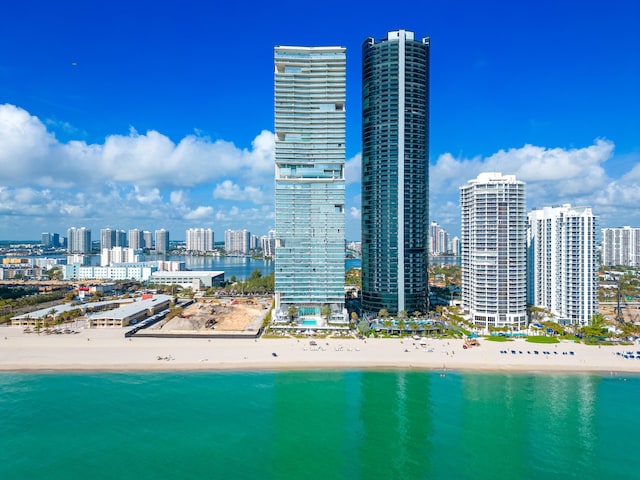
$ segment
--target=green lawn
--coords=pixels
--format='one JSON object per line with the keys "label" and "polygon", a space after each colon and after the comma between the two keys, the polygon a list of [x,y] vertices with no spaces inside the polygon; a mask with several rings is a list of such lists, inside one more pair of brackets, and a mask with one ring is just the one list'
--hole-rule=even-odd
{"label": "green lawn", "polygon": [[559,341],[556,337],[538,336],[529,336],[526,341],[531,343],[544,344],[552,344],[559,343]]}
{"label": "green lawn", "polygon": [[513,340],[509,338],[502,336],[488,336],[483,338],[485,339],[485,340],[497,342],[508,342]]}

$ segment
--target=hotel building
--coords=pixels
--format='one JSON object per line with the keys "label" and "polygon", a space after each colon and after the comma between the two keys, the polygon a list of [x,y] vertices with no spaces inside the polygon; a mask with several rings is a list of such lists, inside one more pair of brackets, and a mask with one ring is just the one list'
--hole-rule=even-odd
{"label": "hotel building", "polygon": [[428,258],[429,236],[428,206],[429,84],[430,41],[428,37],[416,40],[412,31],[399,30],[388,33],[387,37],[378,42],[372,38],[365,39],[362,49],[362,309],[374,315],[383,309],[394,315],[403,310],[411,315],[415,311],[426,312],[428,307]]}
{"label": "hotel building", "polygon": [[460,188],[462,223],[461,235],[462,253],[462,301],[463,307],[477,327],[525,327],[527,323],[526,302],[527,298],[526,285],[527,266],[526,261],[526,243],[527,221],[525,210],[525,184],[514,176],[497,173],[481,173],[478,177]]}
{"label": "hotel building", "polygon": [[556,207],[547,207],[532,210],[528,215],[527,251],[528,257],[528,303],[533,306],[547,309],[557,323],[584,325],[589,323],[593,314],[597,313],[597,268],[595,239],[596,219],[588,207],[572,207],[568,204]]}
{"label": "hotel building", "polygon": [[279,46],[274,49],[276,162],[275,185],[276,220],[275,275],[276,320],[287,321],[289,307],[295,307],[299,318],[311,317],[320,323],[327,304],[331,310],[329,322],[346,322],[344,283],[344,272],[345,131],[346,56],[344,47],[315,47]]}

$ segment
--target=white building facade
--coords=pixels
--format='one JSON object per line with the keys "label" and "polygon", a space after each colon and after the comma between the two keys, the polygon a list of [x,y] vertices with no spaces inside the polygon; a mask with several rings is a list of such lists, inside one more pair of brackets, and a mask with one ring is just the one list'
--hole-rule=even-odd
{"label": "white building facade", "polygon": [[596,218],[589,207],[572,207],[567,204],[555,207],[546,207],[529,212],[528,217],[527,251],[528,257],[528,303],[533,306],[547,309],[559,324],[586,325],[597,311],[597,260],[595,239],[596,227]]}
{"label": "white building facade", "polygon": [[156,253],[165,254],[169,251],[169,241],[170,243],[169,235],[169,231],[164,229],[160,229],[155,231],[155,249]]}
{"label": "white building facade", "polygon": [[616,266],[616,265],[637,267],[640,266],[640,228],[633,228],[629,226],[615,228],[606,228],[602,229],[602,264],[605,265]]}
{"label": "white building facade", "polygon": [[228,255],[245,255],[249,254],[250,248],[250,232],[246,230],[225,230],[225,250]]}
{"label": "white building facade", "polygon": [[525,209],[525,184],[512,175],[490,172],[481,174],[460,189],[461,212],[462,216],[461,254],[462,266],[462,304],[475,326],[486,329],[493,327],[523,328],[527,325],[526,286],[526,237],[527,221]]}
{"label": "white building facade", "polygon": [[211,228],[206,229],[202,228],[191,228],[185,231],[186,250],[190,252],[201,253],[212,252],[214,249],[214,233]]}
{"label": "white building facade", "polygon": [[67,230],[68,243],[67,248],[68,252],[72,254],[77,253],[82,254],[91,253],[92,247],[91,230],[84,227],[78,228],[72,227]]}
{"label": "white building facade", "polygon": [[136,250],[140,250],[144,248],[144,244],[143,231],[139,229],[130,229],[127,233],[127,246],[132,249]]}

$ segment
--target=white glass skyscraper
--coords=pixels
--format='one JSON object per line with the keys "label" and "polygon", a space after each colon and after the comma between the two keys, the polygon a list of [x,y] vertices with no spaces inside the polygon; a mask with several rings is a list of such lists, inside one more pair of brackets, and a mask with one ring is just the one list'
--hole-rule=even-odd
{"label": "white glass skyscraper", "polygon": [[344,47],[311,47],[279,46],[274,49],[275,79],[276,188],[275,194],[276,220],[275,288],[276,296],[276,320],[286,319],[289,306],[296,307],[299,317],[311,316],[320,319],[324,305],[331,307],[330,321],[346,321],[344,310],[344,266],[345,128],[346,56]]}
{"label": "white glass skyscraper", "polygon": [[593,314],[597,313],[597,268],[595,239],[596,221],[591,209],[587,207],[572,207],[568,204],[556,207],[547,207],[532,210],[528,215],[527,251],[528,255],[528,304],[546,309],[554,316],[556,321],[562,324],[571,324],[584,325],[589,323]]}
{"label": "white glass skyscraper", "polygon": [[516,180],[515,176],[496,173],[481,173],[478,177],[460,188],[462,223],[462,300],[465,311],[469,313],[474,324],[479,327],[525,327],[527,322],[526,303],[526,236],[527,220],[525,210],[525,182]]}

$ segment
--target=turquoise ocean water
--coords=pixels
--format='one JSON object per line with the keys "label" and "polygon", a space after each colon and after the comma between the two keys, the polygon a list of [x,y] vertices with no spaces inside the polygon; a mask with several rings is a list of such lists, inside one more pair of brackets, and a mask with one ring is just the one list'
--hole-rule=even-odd
{"label": "turquoise ocean water", "polygon": [[49,374],[0,373],[0,479],[344,479],[640,479],[640,414],[640,376],[627,376],[496,374],[387,371],[317,371],[309,372],[224,372]]}

